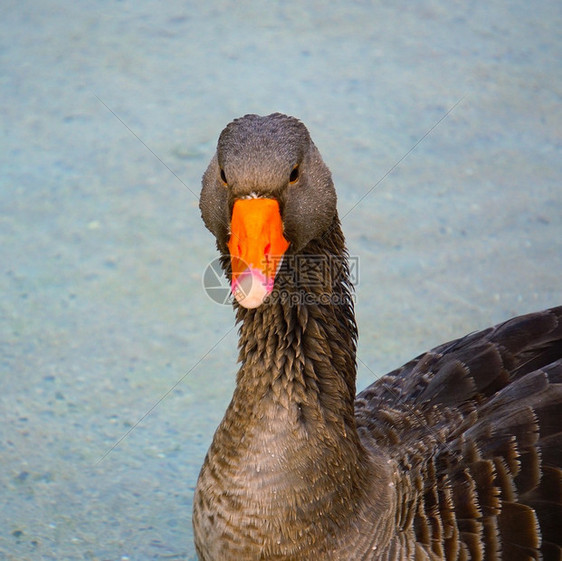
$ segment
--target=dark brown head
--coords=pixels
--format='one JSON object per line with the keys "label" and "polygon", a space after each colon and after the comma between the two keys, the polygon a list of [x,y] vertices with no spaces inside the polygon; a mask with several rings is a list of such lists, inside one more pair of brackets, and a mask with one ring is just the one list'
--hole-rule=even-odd
{"label": "dark brown head", "polygon": [[276,113],[268,116],[247,115],[232,122],[222,131],[218,141],[217,150],[204,175],[200,203],[201,213],[206,226],[216,237],[219,250],[232,258],[233,290],[236,296],[235,282],[243,283],[244,275],[254,282],[259,276],[265,294],[252,299],[237,298],[241,304],[251,308],[260,304],[271,289],[279,261],[285,252],[295,254],[301,252],[310,242],[319,238],[329,229],[336,215],[336,196],[330,172],[324,163],[305,126],[295,118]]}

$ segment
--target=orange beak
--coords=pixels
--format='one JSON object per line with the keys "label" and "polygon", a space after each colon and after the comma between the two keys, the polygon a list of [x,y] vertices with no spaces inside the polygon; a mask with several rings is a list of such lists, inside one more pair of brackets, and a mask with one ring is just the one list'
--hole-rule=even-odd
{"label": "orange beak", "polygon": [[255,308],[262,304],[265,298],[272,292],[276,273],[281,263],[284,254],[289,246],[289,242],[283,237],[283,226],[278,203],[275,199],[259,198],[253,199],[240,199],[235,201],[233,208],[231,223],[231,234],[228,245],[231,257],[232,277],[231,290],[238,302],[246,308]]}

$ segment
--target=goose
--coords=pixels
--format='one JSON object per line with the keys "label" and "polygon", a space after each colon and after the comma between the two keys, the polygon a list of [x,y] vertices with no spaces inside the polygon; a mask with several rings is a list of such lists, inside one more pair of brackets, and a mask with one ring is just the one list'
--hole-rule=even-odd
{"label": "goose", "polygon": [[246,115],[228,124],[218,139],[217,150],[203,176],[200,206],[203,221],[215,238],[222,265],[231,284],[236,320],[239,324],[239,369],[233,396],[204,461],[194,495],[192,518],[196,551],[200,561],[288,560],[292,561],[561,560],[562,547],[562,307],[525,315],[439,346],[382,377],[356,396],[356,325],[345,243],[336,208],[336,194],[330,173],[304,124],[295,118],[277,113],[268,116]]}

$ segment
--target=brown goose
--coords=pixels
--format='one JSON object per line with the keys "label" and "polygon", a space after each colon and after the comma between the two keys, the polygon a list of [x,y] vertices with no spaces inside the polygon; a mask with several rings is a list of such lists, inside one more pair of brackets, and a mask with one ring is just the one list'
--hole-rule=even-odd
{"label": "brown goose", "polygon": [[195,495],[193,519],[197,554],[203,561],[296,560],[561,560],[562,535],[562,307],[515,318],[495,327],[442,345],[383,377],[355,397],[356,331],[344,242],[336,210],[336,196],[330,174],[304,125],[294,118],[275,113],[266,117],[247,115],[229,124],[219,137],[217,152],[204,175],[200,206],[204,222],[216,238],[224,267],[231,279],[240,331],[240,368],[234,395],[202,466]]}

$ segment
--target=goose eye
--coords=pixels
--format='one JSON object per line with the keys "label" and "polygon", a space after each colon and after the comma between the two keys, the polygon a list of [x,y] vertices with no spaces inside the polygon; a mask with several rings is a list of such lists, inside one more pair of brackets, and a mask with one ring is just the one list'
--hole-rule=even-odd
{"label": "goose eye", "polygon": [[220,175],[221,181],[222,181],[224,185],[226,185],[228,184],[227,180],[226,175],[223,169],[221,167],[220,171]]}
{"label": "goose eye", "polygon": [[292,170],[289,179],[289,183],[292,184],[293,184],[298,180],[299,176],[299,169],[297,164]]}

